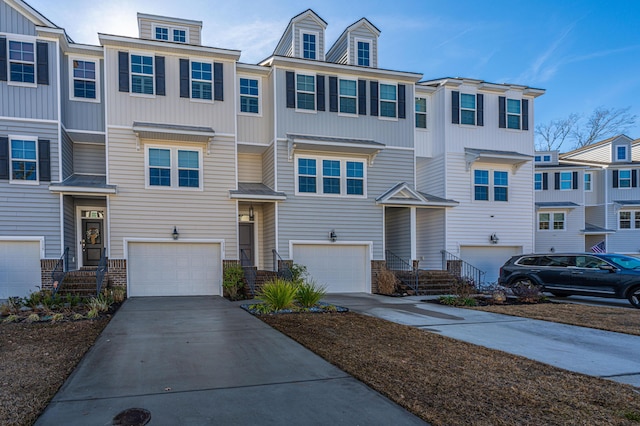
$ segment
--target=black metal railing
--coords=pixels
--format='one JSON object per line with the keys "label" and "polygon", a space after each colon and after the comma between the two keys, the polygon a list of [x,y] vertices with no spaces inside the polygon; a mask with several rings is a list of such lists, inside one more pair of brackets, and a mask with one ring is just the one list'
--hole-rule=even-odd
{"label": "black metal railing", "polygon": [[252,297],[255,296],[255,287],[257,276],[257,270],[251,261],[251,260],[244,249],[240,249],[241,263],[241,267],[243,268],[245,281],[246,281],[250,291]]}
{"label": "black metal railing", "polygon": [[273,269],[277,274],[278,278],[280,278],[291,281],[293,278],[293,274],[290,267],[290,262],[283,260],[276,250],[272,248],[273,258]]}
{"label": "black metal railing", "polygon": [[470,280],[477,290],[482,290],[484,287],[484,280],[485,272],[449,252],[445,250],[441,250],[442,258],[442,264],[444,269],[451,274],[459,278]]}
{"label": "black metal railing", "polygon": [[105,276],[108,271],[108,260],[106,256],[106,248],[103,248],[102,254],[96,271],[96,296],[100,295],[103,282]]}
{"label": "black metal railing", "polygon": [[69,249],[68,247],[64,249],[63,253],[57,262],[51,274],[52,281],[53,285],[52,294],[55,295],[62,285],[64,278],[68,272],[69,264]]}
{"label": "black metal railing", "polygon": [[417,268],[415,268],[412,262],[404,259],[389,250],[385,250],[385,254],[386,268],[394,273],[399,280],[404,284],[408,286],[417,292],[419,284],[419,272]]}

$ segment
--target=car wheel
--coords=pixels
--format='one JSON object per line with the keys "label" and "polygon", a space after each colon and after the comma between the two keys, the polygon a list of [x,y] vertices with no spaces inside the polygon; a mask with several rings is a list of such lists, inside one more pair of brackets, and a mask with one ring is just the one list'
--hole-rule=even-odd
{"label": "car wheel", "polygon": [[640,308],[640,286],[631,289],[628,295],[628,299],[631,304],[636,308]]}

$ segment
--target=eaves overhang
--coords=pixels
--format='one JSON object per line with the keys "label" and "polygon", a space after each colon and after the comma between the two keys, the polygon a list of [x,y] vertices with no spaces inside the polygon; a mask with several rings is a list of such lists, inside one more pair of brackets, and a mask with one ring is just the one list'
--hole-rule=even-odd
{"label": "eaves overhang", "polygon": [[288,148],[288,157],[289,161],[293,161],[293,157],[296,151],[312,151],[317,152],[348,153],[368,156],[369,161],[369,165],[372,165],[378,153],[386,147],[386,145],[372,140],[309,135],[287,134]]}
{"label": "eaves overhang", "polygon": [[514,173],[524,164],[533,160],[534,156],[510,151],[487,150],[471,148],[465,148],[465,156],[466,170],[469,171],[473,163],[477,161],[511,165]]}
{"label": "eaves overhang", "polygon": [[203,143],[207,144],[207,153],[210,153],[210,146],[215,136],[215,132],[211,127],[189,126],[159,123],[134,122],[132,129],[137,137],[137,149],[140,150],[140,139],[161,140],[165,140],[187,142]]}

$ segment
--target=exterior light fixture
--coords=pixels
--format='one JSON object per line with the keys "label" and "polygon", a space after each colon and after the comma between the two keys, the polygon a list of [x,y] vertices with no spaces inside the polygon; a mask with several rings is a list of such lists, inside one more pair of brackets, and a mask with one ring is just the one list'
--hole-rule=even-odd
{"label": "exterior light fixture", "polygon": [[337,239],[337,235],[334,229],[330,233],[329,238],[331,242],[335,242]]}
{"label": "exterior light fixture", "polygon": [[250,221],[254,221],[254,210],[252,205],[250,205],[249,212],[249,219]]}
{"label": "exterior light fixture", "polygon": [[179,234],[179,233],[176,226],[174,226],[174,229],[172,233],[171,232],[172,237],[174,240],[178,240]]}
{"label": "exterior light fixture", "polygon": [[550,250],[551,253],[554,253],[555,252],[555,248],[553,247],[551,247]]}
{"label": "exterior light fixture", "polygon": [[495,233],[494,233],[490,235],[489,240],[491,244],[498,244],[499,239]]}

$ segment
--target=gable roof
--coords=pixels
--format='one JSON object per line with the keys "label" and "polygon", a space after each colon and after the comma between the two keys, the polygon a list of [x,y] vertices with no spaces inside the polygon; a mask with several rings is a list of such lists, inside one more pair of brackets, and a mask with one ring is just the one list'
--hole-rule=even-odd
{"label": "gable roof", "polygon": [[43,26],[53,28],[60,28],[35,9],[25,2],[21,0],[4,0],[7,4],[20,12],[24,16],[32,22],[37,26]]}
{"label": "gable roof", "polygon": [[560,158],[565,159],[579,154],[584,153],[603,146],[614,142],[619,139],[626,139],[627,142],[632,142],[631,138],[623,134],[619,134],[621,135],[616,135],[606,139],[575,149],[566,153],[560,154]]}
{"label": "gable roof", "polygon": [[457,201],[446,199],[417,191],[413,190],[406,182],[400,182],[376,198],[376,203],[381,205],[394,206],[440,207],[453,207],[459,204]]}
{"label": "gable roof", "polygon": [[380,35],[381,31],[367,19],[363,17],[346,28],[340,35],[332,45],[327,52],[327,57],[329,57],[334,50],[340,47],[340,43],[347,37],[350,32],[355,30],[360,27],[366,27],[370,31],[377,37]]}
{"label": "gable roof", "polygon": [[291,31],[294,24],[307,18],[311,18],[312,19],[325,29],[328,25],[326,21],[321,18],[318,14],[311,9],[308,9],[303,12],[293,17],[289,22],[275,48],[272,55],[275,55],[281,47],[287,36]]}

